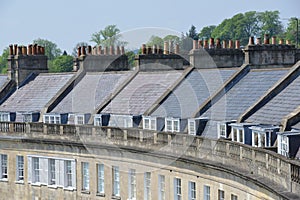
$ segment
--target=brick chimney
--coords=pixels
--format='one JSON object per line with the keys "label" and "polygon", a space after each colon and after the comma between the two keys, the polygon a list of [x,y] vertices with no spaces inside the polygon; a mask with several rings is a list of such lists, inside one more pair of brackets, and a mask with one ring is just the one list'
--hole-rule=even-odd
{"label": "brick chimney", "polygon": [[[28,48],[24,46],[19,46],[15,44],[14,46],[12,45],[9,46],[8,69],[8,78],[16,82],[16,86],[19,87],[26,79],[31,73],[37,74],[41,73],[48,72],[47,60],[48,58],[44,54],[44,47],[39,46],[35,45],[28,45]],[[39,48],[39,50],[36,49]]]}
{"label": "brick chimney", "polygon": [[252,43],[246,46],[244,50],[245,56],[245,64],[253,65],[258,66],[277,65],[282,66],[286,65],[287,66],[293,65],[296,61],[296,56],[295,58],[296,50],[296,49],[294,45],[284,44],[283,45],[281,41],[279,44],[276,44],[276,38],[274,35],[272,39],[272,44],[270,44],[270,40],[269,35],[265,35],[264,37],[264,41],[263,45],[260,38],[257,38],[257,40],[256,45],[252,44]]}

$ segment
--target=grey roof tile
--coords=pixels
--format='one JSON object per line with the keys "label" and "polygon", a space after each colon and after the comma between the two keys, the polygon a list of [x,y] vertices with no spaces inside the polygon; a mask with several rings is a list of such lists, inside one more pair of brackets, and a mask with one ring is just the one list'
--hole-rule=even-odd
{"label": "grey roof tile", "polygon": [[152,72],[139,72],[137,76],[112,100],[102,111],[102,113],[124,114],[137,115],[142,114],[154,104],[175,82],[182,74],[183,72],[182,70],[178,71],[174,71]]}
{"label": "grey roof tile", "polygon": [[54,113],[91,113],[101,104],[130,76],[132,72],[129,71],[125,72],[107,72],[91,73],[87,73],[83,78],[65,98],[51,111]]}
{"label": "grey roof tile", "polygon": [[39,74],[36,78],[14,92],[0,107],[0,111],[4,111],[17,112],[15,111],[24,112],[39,111],[49,102],[51,98],[55,96],[60,89],[72,78],[73,74],[69,73],[70,74]]}
{"label": "grey roof tile", "polygon": [[237,120],[238,117],[243,113],[252,105],[269,89],[286,73],[288,69],[273,69],[271,70],[252,70],[237,83],[219,100],[202,115],[209,118],[213,120],[222,121]]}
{"label": "grey roof tile", "polygon": [[4,85],[8,80],[8,79],[7,75],[0,75],[0,87],[1,89]]}
{"label": "grey roof tile", "polygon": [[233,69],[194,69],[180,84],[164,101],[151,115],[153,116],[168,117],[189,118],[207,98],[213,94],[218,88],[222,86],[225,81],[237,70]]}
{"label": "grey roof tile", "polygon": [[251,122],[264,123],[270,124],[279,125],[283,117],[289,114],[295,110],[300,104],[300,76],[299,76],[277,95],[274,97],[269,101],[261,108],[247,119],[247,121]]}

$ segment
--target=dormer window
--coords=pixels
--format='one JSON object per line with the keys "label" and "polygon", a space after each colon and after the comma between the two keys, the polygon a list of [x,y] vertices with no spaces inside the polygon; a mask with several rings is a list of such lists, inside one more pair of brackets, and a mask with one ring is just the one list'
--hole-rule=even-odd
{"label": "dormer window", "polygon": [[143,116],[143,129],[150,130],[157,130],[156,124],[157,122],[155,117]]}
{"label": "dormer window", "polygon": [[86,123],[84,123],[85,121],[84,122],[84,118],[85,120],[84,115],[75,115],[75,124],[78,125],[82,125]]}
{"label": "dormer window", "polygon": [[279,127],[278,126],[268,125],[257,125],[255,126],[251,126],[250,128],[252,131],[252,146],[259,147],[268,147],[272,146],[275,141],[276,137],[276,133],[279,129]]}
{"label": "dormer window", "polygon": [[32,114],[23,114],[23,122],[32,122]]}
{"label": "dormer window", "polygon": [[177,119],[173,118],[166,118],[165,121],[165,131],[170,132],[179,132],[180,130],[180,122],[178,118]]}
{"label": "dormer window", "polygon": [[196,124],[195,120],[189,119],[188,122],[188,133],[191,135],[196,135]]}
{"label": "dormer window", "polygon": [[61,122],[61,118],[59,114],[45,114],[44,117],[43,121],[44,123],[53,124],[60,124]]}
{"label": "dormer window", "polygon": [[244,143],[244,130],[242,128],[232,127],[232,141],[243,143]]}
{"label": "dormer window", "polygon": [[218,123],[218,138],[227,138],[227,134],[226,125],[225,123]]}
{"label": "dormer window", "polygon": [[0,112],[0,122],[9,122],[10,120],[10,113],[6,112]]}

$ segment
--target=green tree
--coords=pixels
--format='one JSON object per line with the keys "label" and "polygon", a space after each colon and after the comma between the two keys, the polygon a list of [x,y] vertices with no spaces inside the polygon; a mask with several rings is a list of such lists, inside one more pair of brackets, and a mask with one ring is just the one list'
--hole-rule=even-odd
{"label": "green tree", "polygon": [[280,15],[279,11],[264,11],[266,12],[259,13],[259,18],[260,28],[261,32],[260,33],[261,35],[266,34],[270,34],[270,36],[279,35],[283,33],[283,26],[281,21],[280,20],[279,13]]}
{"label": "green tree", "polygon": [[120,30],[118,29],[116,25],[109,25],[105,27],[104,30],[100,30],[100,31],[93,34],[90,41],[96,43],[96,45],[106,46],[108,47],[113,45],[114,46],[126,46],[127,44],[127,42],[119,40],[121,39],[121,37]]}
{"label": "green tree", "polygon": [[5,74],[3,73],[7,73],[8,61],[7,61],[9,53],[9,49],[7,48],[6,47],[3,51],[2,55],[0,57],[0,73]]}
{"label": "green tree", "polygon": [[197,28],[193,25],[192,25],[187,34],[187,36],[191,38],[191,39],[198,40],[198,35],[196,29]]}
{"label": "green tree", "polygon": [[152,47],[154,45],[158,45],[162,47],[163,47],[164,40],[160,37],[158,36],[152,35],[149,40],[146,44],[147,46],[151,46]]}
{"label": "green tree", "polygon": [[41,39],[39,38],[35,40],[34,39],[33,43],[45,47],[45,54],[48,58],[49,61],[53,60],[60,55],[61,55],[62,51],[58,48],[56,44],[48,40],[44,39]]}
{"label": "green tree", "polygon": [[62,55],[57,57],[51,62],[51,63],[49,67],[49,72],[69,72],[73,70],[73,57],[69,55]]}
{"label": "green tree", "polygon": [[180,42],[180,38],[178,36],[174,35],[168,35],[164,37],[163,40],[164,42],[173,41],[174,44],[179,44]]}
{"label": "green tree", "polygon": [[124,54],[128,57],[128,63],[130,68],[132,68],[136,66],[135,63],[135,53],[133,51],[129,51]]}
{"label": "green tree", "polygon": [[198,33],[198,38],[201,39],[207,39],[211,38],[211,35],[213,31],[216,27],[215,25],[211,25],[209,26],[203,27],[199,34]]}
{"label": "green tree", "polygon": [[[289,40],[294,44],[296,45],[297,32],[297,20],[298,20],[300,19],[294,18],[290,18],[289,21],[288,26],[285,33],[285,38]],[[300,31],[298,30],[298,44],[300,43]],[[299,26],[299,25],[298,23],[298,26]],[[299,27],[298,27],[298,28],[299,30]],[[299,23],[299,21],[298,22]]]}

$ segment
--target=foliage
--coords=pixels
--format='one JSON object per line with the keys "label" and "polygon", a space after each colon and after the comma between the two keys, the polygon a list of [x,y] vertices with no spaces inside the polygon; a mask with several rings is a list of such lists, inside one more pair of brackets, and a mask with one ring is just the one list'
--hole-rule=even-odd
{"label": "foliage", "polygon": [[90,41],[96,43],[96,45],[100,45],[104,47],[115,46],[126,46],[127,44],[127,42],[119,40],[121,39],[121,37],[120,30],[118,29],[116,25],[109,25],[105,27],[104,30],[100,30],[100,31],[93,34]]}
{"label": "foliage", "polygon": [[73,70],[73,57],[69,55],[62,55],[57,57],[52,61],[50,63],[49,68],[49,72],[69,72]]}
{"label": "foliage", "polygon": [[162,38],[161,37],[152,35],[149,40],[146,44],[147,46],[151,46],[152,47],[154,45],[158,45],[162,47],[164,42]]}
{"label": "foliage", "polygon": [[270,34],[270,36],[278,35],[282,33],[283,31],[283,26],[280,20],[279,15],[279,11],[264,11],[266,12],[259,13],[259,17],[258,17],[260,25],[261,35],[266,34]]}
{"label": "foliage", "polygon": [[[294,44],[296,44],[297,33],[297,20],[298,20],[300,19],[294,18],[290,18],[289,21],[287,29],[285,33],[285,38],[289,40]],[[298,45],[300,42],[300,34],[299,27],[298,28]],[[298,23],[298,27],[299,25]],[[299,21],[298,22],[299,23]]]}
{"label": "foliage", "polygon": [[211,35],[213,31],[216,27],[215,25],[211,25],[209,26],[203,27],[199,34],[198,33],[198,38],[201,39],[207,39],[211,38]]}
{"label": "foliage", "polygon": [[9,50],[7,47],[5,50],[4,48],[2,55],[0,57],[0,72],[3,74],[7,72],[8,63],[7,59],[9,54]]}
{"label": "foliage", "polygon": [[197,40],[198,40],[198,35],[196,29],[196,28],[193,24],[186,35],[192,39]]}
{"label": "foliage", "polygon": [[173,41],[174,44],[179,44],[180,42],[180,38],[178,36],[174,35],[168,35],[164,37],[163,40],[164,42],[169,41]]}
{"label": "foliage", "polygon": [[61,55],[62,51],[58,48],[56,44],[48,40],[44,39],[41,39],[39,38],[35,40],[34,39],[33,43],[45,47],[45,54],[48,58],[49,61],[53,60],[60,55]]}
{"label": "foliage", "polygon": [[133,51],[129,51],[124,54],[128,57],[128,60],[129,68],[131,68],[135,67],[135,53]]}

